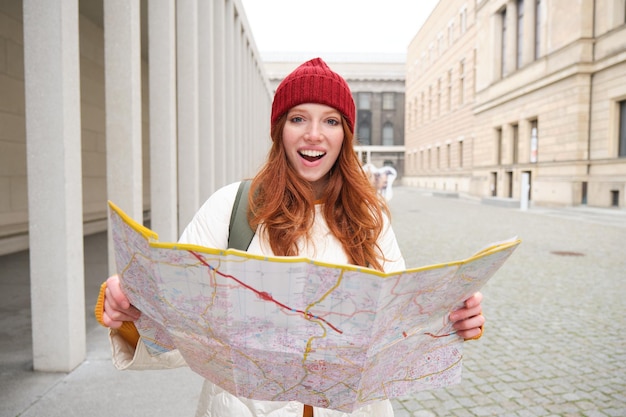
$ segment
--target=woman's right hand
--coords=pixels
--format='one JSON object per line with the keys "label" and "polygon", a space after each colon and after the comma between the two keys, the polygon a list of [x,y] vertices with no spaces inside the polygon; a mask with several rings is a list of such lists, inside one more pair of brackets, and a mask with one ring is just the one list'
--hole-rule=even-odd
{"label": "woman's right hand", "polygon": [[117,274],[108,278],[105,294],[104,303],[104,309],[102,319],[103,323],[108,327],[118,329],[124,321],[134,321],[138,319],[141,313],[138,309],[131,305],[128,299],[122,290],[119,279]]}

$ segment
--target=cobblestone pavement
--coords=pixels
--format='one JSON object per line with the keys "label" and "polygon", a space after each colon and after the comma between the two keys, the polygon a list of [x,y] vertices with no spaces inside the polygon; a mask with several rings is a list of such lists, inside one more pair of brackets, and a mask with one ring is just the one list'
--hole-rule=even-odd
{"label": "cobblestone pavement", "polygon": [[626,416],[626,250],[626,212],[619,210],[532,208],[528,211],[485,205],[472,200],[436,197],[424,190],[398,186],[390,203],[395,231],[409,267],[413,267],[467,258],[487,244],[516,236],[522,239],[522,244],[483,289],[483,306],[487,322],[482,340],[464,343],[464,370],[461,384],[445,389],[420,393],[413,397],[393,401],[396,417],[465,416]]}
{"label": "cobblestone pavement", "polygon": [[[458,385],[393,401],[396,417],[470,416],[626,416],[626,250],[626,211],[579,208],[561,209],[533,208],[527,211],[481,204],[474,199],[434,197],[429,191],[396,186],[391,203],[394,228],[409,267],[465,259],[490,243],[518,235],[524,242],[484,288],[484,312],[487,319],[485,335],[480,340],[465,343],[463,381]],[[0,417],[132,416],[137,417],[174,416],[193,416],[203,379],[187,369],[141,372],[118,372],[112,366],[106,332],[94,322],[92,310],[99,285],[106,276],[106,236],[101,234],[85,238],[85,282],[87,329],[87,359],[71,373],[32,372],[28,252],[0,257]]]}

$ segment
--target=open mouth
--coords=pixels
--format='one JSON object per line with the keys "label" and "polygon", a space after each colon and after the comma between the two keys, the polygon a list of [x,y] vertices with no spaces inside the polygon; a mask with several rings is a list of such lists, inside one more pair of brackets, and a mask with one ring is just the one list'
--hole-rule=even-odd
{"label": "open mouth", "polygon": [[310,162],[316,161],[320,159],[326,155],[326,153],[321,151],[311,150],[302,150],[298,152],[302,158]]}

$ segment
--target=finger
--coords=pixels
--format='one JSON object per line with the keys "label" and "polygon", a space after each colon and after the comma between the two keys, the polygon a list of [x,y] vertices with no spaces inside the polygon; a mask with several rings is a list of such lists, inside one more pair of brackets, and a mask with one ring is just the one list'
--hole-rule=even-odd
{"label": "finger", "polygon": [[128,299],[122,290],[118,275],[114,275],[107,279],[107,283],[106,296],[113,298],[113,304],[120,307],[120,309],[126,310],[130,308],[131,305]]}
{"label": "finger", "polygon": [[459,331],[458,330],[457,335],[464,339],[469,339],[478,338],[482,333],[482,328],[475,328],[469,330]]}
{"label": "finger", "polygon": [[105,325],[107,327],[115,329],[121,327],[122,323],[122,321],[114,320],[104,311],[102,317],[102,321]]}
{"label": "finger", "polygon": [[455,322],[461,321],[478,315],[482,314],[482,305],[478,304],[477,306],[470,308],[463,308],[453,311],[455,312],[450,313],[449,317],[450,321]]}
{"label": "finger", "polygon": [[464,320],[458,321],[454,323],[453,328],[458,331],[464,331],[479,328],[484,325],[485,319],[483,315],[478,315]]}
{"label": "finger", "polygon": [[476,292],[469,298],[465,301],[465,306],[469,308],[475,307],[481,304],[483,297],[482,293],[480,292]]}
{"label": "finger", "polygon": [[138,319],[141,313],[138,309],[131,305],[126,309],[120,307],[116,302],[114,298],[109,297],[105,297],[104,302],[104,312],[107,313],[110,318],[115,321],[134,321]]}

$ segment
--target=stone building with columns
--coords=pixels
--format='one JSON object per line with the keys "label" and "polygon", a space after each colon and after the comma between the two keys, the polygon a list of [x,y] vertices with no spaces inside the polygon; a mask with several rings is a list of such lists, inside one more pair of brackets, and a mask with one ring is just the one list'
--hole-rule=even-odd
{"label": "stone building with columns", "polygon": [[626,208],[626,0],[586,0],[575,2],[564,0],[441,0],[409,46],[407,55],[406,94],[406,165],[404,182],[411,185],[463,193],[486,199],[498,199],[542,205],[611,207]]}
{"label": "stone building with columns", "polygon": [[147,220],[163,241],[174,241],[205,199],[220,186],[255,174],[269,148],[269,116],[272,94],[240,0],[187,1],[105,0],[3,0],[0,4],[0,255],[29,248],[34,370],[69,371],[83,361],[85,354],[83,235],[107,230],[107,199],[111,200],[137,221]]}

